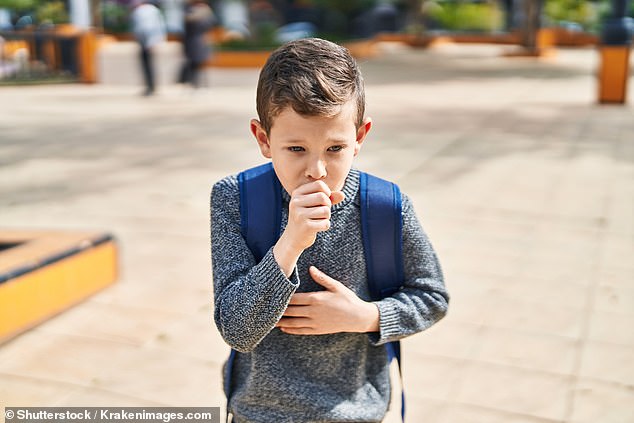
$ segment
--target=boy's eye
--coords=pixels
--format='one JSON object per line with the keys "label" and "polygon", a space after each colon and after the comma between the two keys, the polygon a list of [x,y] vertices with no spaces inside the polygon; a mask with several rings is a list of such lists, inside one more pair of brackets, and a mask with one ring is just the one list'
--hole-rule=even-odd
{"label": "boy's eye", "polygon": [[300,152],[304,151],[304,149],[303,147],[295,146],[290,146],[292,147],[288,147],[288,150],[292,152]]}
{"label": "boy's eye", "polygon": [[342,150],[343,148],[343,146],[333,146],[329,148],[328,151],[334,152],[338,152]]}

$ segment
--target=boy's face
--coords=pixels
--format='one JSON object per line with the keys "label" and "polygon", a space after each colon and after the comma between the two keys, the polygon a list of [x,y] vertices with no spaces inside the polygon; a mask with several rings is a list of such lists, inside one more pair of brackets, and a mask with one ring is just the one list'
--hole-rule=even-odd
{"label": "boy's face", "polygon": [[273,121],[273,125],[268,136],[257,120],[251,120],[251,130],[257,141],[264,157],[271,158],[277,175],[283,187],[290,195],[299,186],[318,180],[325,182],[332,191],[338,191],[342,189],[354,158],[358,153],[364,140],[372,125],[371,118],[365,118],[360,128],[356,129],[356,103],[352,100],[342,106],[340,112],[333,117],[311,116],[302,116],[289,107],[283,110]]}

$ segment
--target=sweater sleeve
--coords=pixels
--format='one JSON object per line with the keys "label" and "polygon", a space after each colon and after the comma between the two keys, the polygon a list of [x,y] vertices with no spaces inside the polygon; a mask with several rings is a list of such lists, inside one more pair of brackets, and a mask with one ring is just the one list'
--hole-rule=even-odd
{"label": "sweater sleeve", "polygon": [[272,330],[284,312],[299,283],[296,269],[288,279],[275,260],[271,248],[260,262],[256,262],[243,237],[240,230],[239,191],[236,177],[228,177],[215,184],[211,194],[211,242],[214,296],[214,319],[220,333],[229,346],[241,352],[250,352]]}
{"label": "sweater sleeve", "polygon": [[397,340],[424,330],[430,327],[444,317],[448,308],[449,297],[444,285],[443,274],[435,252],[432,247],[418,220],[410,200],[407,196],[403,195],[403,245],[404,283],[400,290],[394,294],[381,300],[375,302],[379,310],[380,320],[380,332],[370,334],[370,340],[373,344],[378,345]]}

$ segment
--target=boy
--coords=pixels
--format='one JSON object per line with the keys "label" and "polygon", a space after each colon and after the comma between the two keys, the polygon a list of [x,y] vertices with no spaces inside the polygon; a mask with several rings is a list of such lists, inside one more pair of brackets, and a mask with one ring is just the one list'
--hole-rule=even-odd
{"label": "boy", "polygon": [[372,126],[372,120],[364,115],[365,104],[363,81],[356,63],[345,48],[321,39],[304,39],[285,44],[273,53],[261,71],[257,91],[258,120],[251,120],[250,127],[263,156],[270,159],[283,189],[281,237],[258,263],[241,235],[240,193],[236,176],[227,177],[214,185],[211,198],[212,250],[215,306],[214,318],[221,335],[237,353],[231,371],[228,409],[235,422],[378,422],[384,418],[390,397],[389,369],[384,344],[426,329],[446,315],[448,301],[441,270],[433,250],[419,224],[409,199],[403,195],[402,207],[404,280],[402,288],[390,297],[370,302],[359,213],[359,172],[351,166]]}

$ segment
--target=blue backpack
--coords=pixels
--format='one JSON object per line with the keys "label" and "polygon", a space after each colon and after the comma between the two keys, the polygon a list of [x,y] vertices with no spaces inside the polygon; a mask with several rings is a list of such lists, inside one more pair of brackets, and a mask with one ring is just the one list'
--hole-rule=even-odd
{"label": "blue backpack", "polygon": [[[374,302],[391,295],[399,290],[403,283],[401,192],[397,185],[366,173],[360,172],[360,185],[361,221],[369,291]],[[282,208],[281,185],[270,162],[241,172],[238,176],[240,198],[241,232],[256,261],[259,262],[280,237]],[[393,341],[385,345],[388,353],[388,363],[396,358],[401,374],[400,341]],[[236,351],[232,349],[225,370],[225,391],[229,402],[232,369]],[[404,421],[405,409],[404,392],[402,392],[401,415]]]}

